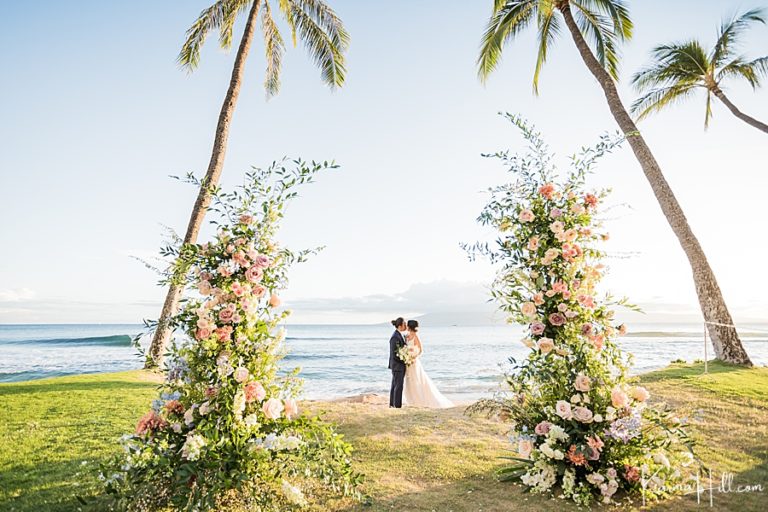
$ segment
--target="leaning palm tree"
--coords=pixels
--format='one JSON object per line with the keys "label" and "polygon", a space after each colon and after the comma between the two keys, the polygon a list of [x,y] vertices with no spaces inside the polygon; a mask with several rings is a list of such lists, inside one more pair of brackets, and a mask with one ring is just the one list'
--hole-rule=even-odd
{"label": "leaning palm tree", "polygon": [[632,85],[643,95],[634,102],[631,109],[641,119],[689,96],[698,90],[706,90],[706,105],[704,127],[708,127],[712,114],[711,104],[713,95],[725,104],[728,109],[738,118],[758,129],[768,133],[768,125],[740,111],[723,92],[721,85],[724,80],[731,78],[742,79],[755,89],[761,85],[761,81],[768,73],[768,55],[749,61],[745,56],[736,54],[739,40],[746,29],[753,23],[766,24],[762,9],[754,9],[722,23],[715,45],[708,53],[697,40],[661,45],[652,50],[653,63],[633,76]]}
{"label": "leaning palm tree", "polygon": [[[273,17],[269,0],[220,0],[201,12],[187,32],[187,37],[177,59],[182,68],[192,72],[198,65],[202,46],[210,32],[218,31],[220,47],[231,48],[235,23],[240,13],[247,13],[246,23],[236,56],[228,89],[219,116],[210,161],[190,217],[183,243],[190,244],[195,242],[222,171],[231,121],[243,80],[245,63],[256,32],[259,15],[261,17],[261,28],[266,56],[266,74],[264,87],[268,96],[276,94],[280,86],[280,72],[285,43]],[[274,0],[292,33],[292,40],[295,46],[297,38],[301,40],[320,69],[322,80],[332,89],[343,85],[345,78],[345,53],[349,44],[349,36],[337,14],[321,0]],[[182,288],[172,283],[169,288],[149,351],[148,366],[156,365],[161,362],[171,330],[169,320],[176,312]]]}
{"label": "leaning palm tree", "polygon": [[499,64],[504,45],[515,38],[524,29],[534,22],[538,30],[538,49],[533,81],[534,92],[538,92],[539,75],[548,55],[548,50],[559,34],[564,23],[582,59],[603,90],[609,109],[626,137],[673,231],[677,237],[690,263],[700,306],[714,345],[717,357],[724,361],[751,366],[750,360],[740,341],[717,281],[700,244],[693,233],[681,208],[650,149],[620,99],[615,82],[618,76],[618,44],[632,36],[632,23],[624,0],[494,0],[493,11],[482,39],[480,54],[478,60],[478,75],[483,82]]}

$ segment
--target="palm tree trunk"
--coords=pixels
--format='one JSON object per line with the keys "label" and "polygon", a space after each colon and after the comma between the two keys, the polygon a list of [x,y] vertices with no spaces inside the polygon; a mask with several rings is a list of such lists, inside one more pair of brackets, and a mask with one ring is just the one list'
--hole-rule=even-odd
{"label": "palm tree trunk", "polygon": [[714,274],[700,245],[690,227],[679,203],[664,176],[653,154],[623,105],[612,78],[592,53],[577,25],[566,0],[559,7],[578,50],[586,65],[602,87],[610,110],[628,141],[655,195],[664,214],[690,262],[699,303],[718,358],[723,361],[748,366],[753,365],[742,345]]}
{"label": "palm tree trunk", "polygon": [[[230,126],[243,79],[246,59],[253,40],[260,4],[260,0],[254,0],[248,16],[245,28],[235,60],[228,89],[219,115],[210,162],[192,211],[183,243],[188,244],[195,243],[212,198],[211,192],[218,184],[223,167]],[[183,285],[171,284],[168,291],[150,348],[146,367],[161,366],[162,361],[172,329],[170,320],[177,310],[180,297],[183,291]]]}
{"label": "palm tree trunk", "polygon": [[719,88],[715,88],[713,92],[718,99],[720,99],[735,116],[750,125],[764,132],[768,133],[768,125],[740,111]]}

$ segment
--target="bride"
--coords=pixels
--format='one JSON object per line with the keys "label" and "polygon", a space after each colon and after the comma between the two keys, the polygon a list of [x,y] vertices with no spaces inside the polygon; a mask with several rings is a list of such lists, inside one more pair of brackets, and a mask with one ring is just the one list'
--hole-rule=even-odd
{"label": "bride", "polygon": [[420,361],[420,357],[423,352],[423,347],[418,335],[419,323],[415,320],[409,320],[407,323],[406,343],[418,347],[418,355],[414,362],[406,367],[403,395],[404,400],[407,405],[420,407],[437,408],[449,408],[455,405],[443,395],[437,388],[425,371]]}

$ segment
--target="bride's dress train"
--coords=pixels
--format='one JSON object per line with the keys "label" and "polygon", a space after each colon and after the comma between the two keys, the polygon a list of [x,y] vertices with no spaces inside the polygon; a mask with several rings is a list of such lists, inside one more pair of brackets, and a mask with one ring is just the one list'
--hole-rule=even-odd
{"label": "bride's dress train", "polygon": [[424,369],[419,358],[406,368],[403,396],[404,403],[411,406],[433,408],[449,408],[455,405],[441,393]]}

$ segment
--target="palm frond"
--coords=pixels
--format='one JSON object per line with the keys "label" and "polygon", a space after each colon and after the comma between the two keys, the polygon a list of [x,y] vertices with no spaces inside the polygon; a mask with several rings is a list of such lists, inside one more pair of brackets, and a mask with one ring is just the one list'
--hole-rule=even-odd
{"label": "palm frond", "polygon": [[219,28],[219,43],[222,48],[227,49],[231,48],[233,37],[233,29],[239,13],[247,11],[252,1],[259,1],[257,0],[223,0],[222,18],[222,22]]}
{"label": "palm frond", "polygon": [[560,31],[559,19],[555,16],[554,7],[544,10],[539,10],[538,16],[539,34],[539,46],[533,80],[533,86],[534,94],[538,95],[539,92],[538,87],[539,76],[542,68],[546,61],[549,46],[553,44]]}
{"label": "palm frond", "polygon": [[297,4],[301,10],[309,15],[321,29],[323,29],[335,46],[339,48],[341,52],[346,52],[349,47],[350,37],[338,15],[322,0],[291,0]]}
{"label": "palm frond", "polygon": [[295,20],[293,14],[293,6],[291,0],[279,0],[279,7],[283,14],[291,30],[292,43],[295,48],[297,44],[297,36],[296,31]]}
{"label": "palm frond", "polygon": [[631,106],[631,112],[636,114],[638,120],[642,120],[652,113],[657,112],[669,105],[684,100],[699,86],[694,84],[676,84],[668,86],[656,88],[648,92],[636,100]]}
{"label": "palm frond", "polygon": [[534,17],[538,2],[537,0],[495,0],[493,12],[488,22],[481,41],[480,53],[477,61],[478,69],[478,77],[484,82],[500,61],[504,44],[513,38],[530,24]]}
{"label": "palm frond", "polygon": [[586,40],[593,45],[596,58],[616,81],[618,78],[618,74],[619,60],[617,50],[617,34],[614,30],[612,19],[591,10],[581,3],[572,0],[570,4],[576,8],[574,17],[579,26],[580,31],[584,34]]}
{"label": "palm frond", "polygon": [[282,59],[285,49],[285,44],[277,26],[272,16],[269,3],[265,0],[262,12],[262,30],[265,46],[265,53],[267,66],[266,69],[264,86],[268,97],[274,95],[279,91],[280,85],[280,75],[282,63]]}
{"label": "palm frond", "polygon": [[189,71],[193,70],[199,65],[200,51],[208,35],[212,30],[219,29],[225,22],[225,15],[228,11],[228,6],[229,0],[220,0],[202,11],[196,20],[186,32],[186,39],[178,56],[177,61],[181,67],[185,68]]}
{"label": "palm frond", "polygon": [[720,27],[717,40],[713,48],[710,59],[715,66],[719,66],[729,58],[737,48],[740,38],[749,25],[755,23],[765,24],[764,10],[760,8],[750,10],[739,16],[735,16],[729,20],[724,20]]}
{"label": "palm frond", "polygon": [[717,74],[717,80],[719,83],[722,79],[732,77],[743,78],[750,84],[753,89],[760,87],[762,80],[768,73],[768,56],[764,56],[750,61],[745,61],[743,57],[737,58],[733,60],[721,68]]}
{"label": "palm frond", "polygon": [[667,44],[658,46],[652,51],[653,60],[652,64],[641,70],[633,76],[631,83],[636,90],[640,92],[652,87],[663,86],[675,84],[685,84],[704,83],[710,65],[705,52],[697,41],[687,41],[687,42]]}
{"label": "palm frond", "polygon": [[348,36],[345,31],[335,36],[328,33],[322,26],[318,24],[313,16],[313,11],[305,12],[301,7],[306,5],[306,0],[289,0],[291,7],[291,12],[298,36],[303,42],[315,62],[321,68],[321,76],[324,82],[333,88],[342,86],[345,80],[346,72],[344,52],[348,43]]}
{"label": "palm frond", "polygon": [[606,15],[611,19],[613,27],[613,31],[617,39],[622,41],[631,39],[633,32],[634,26],[629,14],[628,6],[624,0],[581,0],[581,5],[586,9]]}

